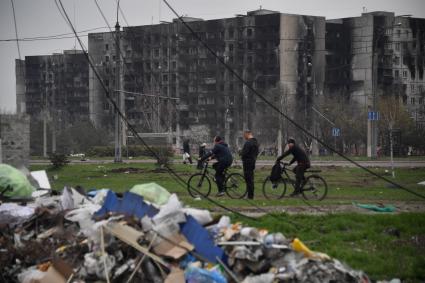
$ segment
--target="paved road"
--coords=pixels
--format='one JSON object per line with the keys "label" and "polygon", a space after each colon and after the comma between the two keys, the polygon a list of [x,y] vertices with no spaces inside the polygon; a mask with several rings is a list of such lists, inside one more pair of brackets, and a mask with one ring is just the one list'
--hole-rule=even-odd
{"label": "paved road", "polygon": [[[356,167],[356,165],[351,163],[347,161],[312,161],[312,166],[323,167],[335,166],[342,167]],[[399,168],[425,167],[425,159],[423,160],[412,160],[394,161],[394,167]],[[357,163],[365,167],[391,167],[390,161],[357,161]],[[113,163],[113,159],[107,160],[92,159],[94,160],[79,161],[81,160],[72,160],[70,164],[102,164]],[[130,160],[125,160],[124,163],[126,164],[139,163],[154,163],[157,161],[153,159],[134,159]],[[257,166],[272,166],[274,163],[274,161],[268,160],[257,160]],[[45,165],[51,163],[47,160],[31,160],[30,163],[32,165]],[[233,165],[241,165],[241,163],[238,159]],[[173,160],[174,163],[180,163],[180,160]]]}

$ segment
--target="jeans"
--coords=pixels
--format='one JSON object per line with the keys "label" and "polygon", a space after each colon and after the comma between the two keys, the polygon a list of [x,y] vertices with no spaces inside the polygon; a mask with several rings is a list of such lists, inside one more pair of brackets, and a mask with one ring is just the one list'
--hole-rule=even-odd
{"label": "jeans", "polygon": [[218,162],[212,165],[215,170],[215,174],[216,182],[218,189],[219,192],[224,192],[225,190],[224,185],[225,177],[224,173],[225,169],[229,167],[229,165],[221,163],[222,162]]}

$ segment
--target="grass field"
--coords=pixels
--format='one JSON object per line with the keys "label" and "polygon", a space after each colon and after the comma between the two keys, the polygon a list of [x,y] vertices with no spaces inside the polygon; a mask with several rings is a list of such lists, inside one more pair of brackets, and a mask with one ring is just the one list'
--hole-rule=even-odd
{"label": "grass field", "polygon": [[[249,225],[266,228],[272,231],[278,231],[289,237],[300,237],[311,249],[324,252],[345,262],[355,268],[364,270],[373,279],[389,279],[397,277],[410,282],[425,282],[425,213],[375,214],[369,215],[341,213],[343,214],[313,215],[298,215],[276,214],[264,216],[255,221],[233,215],[234,221],[242,221]],[[217,208],[205,200],[199,201],[193,200],[188,194],[185,187],[180,186],[166,171],[158,171],[154,164],[107,164],[105,165],[69,165],[57,170],[47,170],[55,189],[61,190],[65,185],[72,186],[80,185],[87,190],[94,188],[109,188],[119,192],[126,191],[136,184],[150,182],[155,182],[176,193],[185,204],[195,207],[206,208]],[[409,201],[425,206],[424,201],[402,190],[389,187],[383,181],[356,168],[334,167],[336,168],[322,168],[321,175],[327,180],[329,187],[328,197],[323,202],[310,202],[315,206],[331,204],[350,204],[354,201],[391,204],[392,201]],[[425,168],[417,169],[406,169],[397,169],[395,181],[414,191],[425,195],[425,187],[416,184],[425,180]],[[256,206],[265,206],[306,205],[300,199],[266,200],[261,194],[261,183],[270,171],[269,167],[256,170]],[[244,200],[232,200],[225,197],[216,200],[221,204],[241,210],[252,205]],[[190,175],[197,171],[193,166],[173,165],[173,169],[184,179],[188,179]],[[141,170],[138,174],[127,174],[125,168],[114,173],[110,170],[131,167]],[[376,168],[374,172],[392,178],[384,169]],[[45,166],[31,166],[31,170],[47,169]],[[216,188],[213,184],[212,193],[216,193]],[[297,223],[297,228],[288,222]],[[234,167],[233,171],[241,170]]]}
{"label": "grass field", "polygon": [[[354,268],[364,270],[372,279],[377,280],[399,278],[406,282],[424,282],[425,278],[425,214],[413,213],[405,213],[396,215],[382,215],[338,214],[322,216],[316,216],[276,214],[262,217],[256,221],[249,221],[234,216],[234,220],[239,220],[250,226],[265,228],[277,232],[281,232],[289,238],[297,237],[304,241],[310,249],[326,253],[348,264]],[[289,221],[299,224],[297,228],[287,222]]]}
{"label": "grass field", "polygon": [[[96,188],[109,188],[119,192],[129,190],[133,185],[148,182],[156,182],[171,191],[176,193],[185,203],[195,206],[210,207],[208,203],[193,200],[188,194],[185,186],[179,185],[166,170],[158,171],[154,164],[112,164],[96,165],[88,164],[86,165],[69,165],[58,170],[48,170],[48,174],[55,189],[61,190],[65,185],[70,186],[79,185],[87,189]],[[348,204],[354,201],[389,201],[393,200],[412,201],[419,200],[417,197],[399,189],[388,187],[385,182],[357,168],[333,167],[335,168],[323,167],[321,174],[326,180],[329,187],[328,196],[324,201],[311,203],[316,205],[327,204]],[[404,168],[396,171],[396,181],[414,191],[425,194],[425,187],[416,184],[425,179],[425,168],[415,169]],[[255,182],[257,205],[267,206],[281,204],[289,205],[304,204],[300,199],[287,199],[274,201],[265,199],[262,195],[262,182],[269,173],[270,167],[263,167],[256,170]],[[197,171],[193,166],[173,165],[172,168],[185,180]],[[238,207],[250,205],[245,200],[234,200],[223,198],[219,201],[226,205]],[[129,167],[138,169],[143,171],[137,174],[132,173],[128,174],[123,172],[115,173],[110,170]],[[392,178],[383,168],[372,169],[377,173]],[[32,165],[31,170],[47,169],[46,166],[38,165]],[[212,184],[212,194],[216,193],[216,185]],[[242,171],[235,167],[232,171]],[[292,188],[287,188],[290,193]]]}

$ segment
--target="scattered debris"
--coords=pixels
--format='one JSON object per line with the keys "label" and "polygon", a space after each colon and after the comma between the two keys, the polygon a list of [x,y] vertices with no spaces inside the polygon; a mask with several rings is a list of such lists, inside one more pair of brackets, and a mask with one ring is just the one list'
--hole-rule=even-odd
{"label": "scattered debris", "polygon": [[239,223],[232,223],[227,215],[214,220],[209,211],[184,207],[175,194],[170,194],[166,189],[152,183],[137,186],[120,198],[110,190],[101,190],[84,195],[71,188],[65,188],[61,196],[41,196],[25,206],[8,203],[0,205],[0,220],[3,228],[0,233],[0,272],[3,280],[10,282],[92,282],[96,281],[111,282],[212,282],[220,283],[233,282],[332,282],[370,282],[366,274],[352,269],[325,254],[313,251],[298,239],[287,239],[282,233],[270,233],[266,230],[243,226]]}

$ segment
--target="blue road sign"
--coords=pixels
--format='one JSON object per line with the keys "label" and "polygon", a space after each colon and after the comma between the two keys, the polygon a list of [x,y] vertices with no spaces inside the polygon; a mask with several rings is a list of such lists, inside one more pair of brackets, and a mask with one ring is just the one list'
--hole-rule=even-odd
{"label": "blue road sign", "polygon": [[368,120],[374,121],[378,121],[379,119],[379,112],[375,111],[372,111],[368,112]]}
{"label": "blue road sign", "polygon": [[332,136],[336,137],[340,136],[340,128],[334,128],[336,127],[332,128]]}

